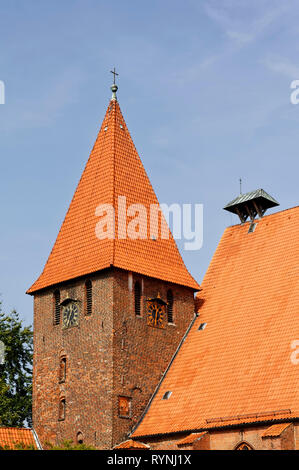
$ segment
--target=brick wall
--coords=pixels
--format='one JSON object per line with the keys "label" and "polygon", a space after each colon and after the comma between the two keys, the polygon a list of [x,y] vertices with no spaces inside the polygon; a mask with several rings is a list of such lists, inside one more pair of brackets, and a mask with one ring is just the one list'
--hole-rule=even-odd
{"label": "brick wall", "polygon": [[[82,432],[85,442],[105,448],[111,448],[112,404],[112,394],[113,372],[112,364],[113,348],[113,321],[111,313],[113,304],[113,278],[111,273],[104,273],[93,278],[93,314],[89,316],[83,316],[84,280],[65,285],[60,289],[62,302],[67,296],[81,300],[79,327],[72,327],[63,331],[61,325],[53,325],[53,290],[46,291],[35,296],[34,317],[34,364],[33,387],[33,423],[40,439],[44,443],[48,441],[55,443],[68,439],[76,441],[77,432]],[[65,354],[67,362],[65,383],[59,384],[59,362],[61,354]],[[65,395],[66,405],[66,415],[63,421],[58,420],[59,398]]]}
{"label": "brick wall", "polygon": [[253,426],[245,428],[222,430],[211,430],[199,440],[196,440],[191,444],[183,446],[177,444],[184,438],[190,433],[181,433],[170,436],[140,438],[140,441],[150,445],[151,450],[177,450],[181,449],[188,450],[234,450],[240,444],[245,442],[255,450],[295,450],[295,441],[294,437],[298,432],[297,426],[290,423],[288,427],[283,431],[280,436],[274,437],[262,437],[263,432],[270,427],[271,424],[259,426]]}
{"label": "brick wall", "polygon": [[[177,286],[154,279],[140,276],[115,269],[114,282],[114,376],[113,397],[114,418],[113,427],[113,445],[126,439],[128,433],[136,423],[149,400],[188,326],[194,315],[194,296],[192,290],[181,286]],[[161,298],[166,301],[167,291],[170,287],[174,297],[173,324],[166,323],[165,328],[161,329],[154,328],[147,326],[146,311],[146,302],[148,298],[152,298],[160,294]],[[132,398],[132,412],[131,419],[119,418],[117,409],[118,401],[118,396],[126,396]],[[141,298],[141,316],[135,316],[134,305],[134,285],[137,280],[142,285]]]}
{"label": "brick wall", "polygon": [[[61,325],[53,325],[53,289],[46,290],[35,295],[34,310],[34,365],[33,388],[33,423],[41,441],[56,443],[69,439],[76,441],[77,433],[81,432],[85,443],[104,449],[109,448],[125,439],[132,427],[138,420],[194,315],[193,291],[188,288],[168,284],[158,280],[136,275],[116,269],[103,272],[89,277],[92,281],[93,303],[92,315],[84,316],[84,304],[85,278],[64,284],[60,289],[60,301],[69,298],[77,299],[80,311],[78,327],[63,329]],[[150,328],[146,322],[146,299],[156,297],[158,293],[165,301],[168,287],[172,289],[174,296],[173,324],[166,324],[164,329]],[[131,413],[129,417],[119,417],[118,406],[119,397],[128,397],[131,402]],[[142,287],[140,316],[136,317],[134,309],[134,284],[138,280]],[[66,357],[66,379],[64,383],[59,383],[59,363],[62,356]],[[58,420],[59,402],[60,398],[66,398],[66,414],[64,420]]]}

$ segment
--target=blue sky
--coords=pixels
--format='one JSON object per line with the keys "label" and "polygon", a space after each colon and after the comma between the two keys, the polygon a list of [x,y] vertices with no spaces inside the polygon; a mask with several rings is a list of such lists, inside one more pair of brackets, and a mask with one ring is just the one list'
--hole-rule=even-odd
{"label": "blue sky", "polygon": [[280,202],[279,211],[298,204],[298,157],[299,107],[290,103],[291,81],[299,78],[299,7],[298,1],[254,0],[159,0],[146,1],[128,0],[106,2],[99,0],[1,1],[0,5],[0,80],[4,81],[6,89],[6,103],[0,106],[0,145],[1,167],[0,201],[1,219],[0,244],[0,290],[5,311],[16,308],[26,323],[32,323],[32,299],[24,293],[40,273],[48,256],[95,139],[111,95],[110,88],[112,77],[109,72],[115,65],[119,73],[119,102],[135,144],[160,201],[166,203],[204,203],[204,247],[198,252],[181,252],[189,270],[197,280],[201,281],[225,227],[237,222],[236,218],[221,209],[239,193],[239,176],[243,179],[243,192],[262,187]]}

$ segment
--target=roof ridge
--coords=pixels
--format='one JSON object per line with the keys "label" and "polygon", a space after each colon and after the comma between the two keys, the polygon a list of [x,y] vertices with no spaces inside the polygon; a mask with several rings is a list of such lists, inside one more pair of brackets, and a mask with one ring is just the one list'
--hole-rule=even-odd
{"label": "roof ridge", "polygon": [[[274,216],[281,213],[289,211],[294,209],[299,208],[299,205],[295,205],[297,206],[292,206],[292,207],[280,210],[278,210],[269,214],[267,214],[260,218],[255,219],[254,222],[258,222],[270,217]],[[243,223],[240,223],[229,225],[225,228],[229,228],[237,226],[244,226],[247,224],[251,225],[250,224],[252,223],[251,220],[248,220]]]}

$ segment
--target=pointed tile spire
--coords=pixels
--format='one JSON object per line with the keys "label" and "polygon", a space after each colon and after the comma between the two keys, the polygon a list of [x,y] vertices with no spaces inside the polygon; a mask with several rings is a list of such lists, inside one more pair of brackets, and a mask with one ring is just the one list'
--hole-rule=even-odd
{"label": "pointed tile spire", "polygon": [[[198,290],[199,286],[189,273],[184,264],[172,235],[167,239],[154,239],[149,236],[145,239],[133,239],[126,236],[126,227],[122,227],[124,214],[119,211],[124,206],[134,208],[133,204],[143,205],[149,215],[151,204],[159,203],[131,138],[116,98],[117,85],[113,84],[112,89],[113,94],[97,138],[58,235],[42,274],[27,292],[31,294],[39,290],[80,276],[87,275],[112,266],[182,285]],[[115,209],[115,236],[98,239],[96,228],[104,204]],[[133,218],[128,217],[128,222]]]}

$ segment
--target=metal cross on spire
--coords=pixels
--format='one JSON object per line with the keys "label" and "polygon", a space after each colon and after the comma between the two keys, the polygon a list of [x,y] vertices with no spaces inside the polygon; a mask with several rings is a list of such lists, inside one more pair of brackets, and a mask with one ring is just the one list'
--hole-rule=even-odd
{"label": "metal cross on spire", "polygon": [[114,79],[113,84],[111,87],[112,95],[112,100],[115,100],[116,102],[117,98],[116,93],[118,89],[118,87],[115,82],[115,80],[116,76],[120,75],[116,72],[115,67],[114,68],[112,71],[109,71],[114,75]]}
{"label": "metal cross on spire", "polygon": [[116,71],[114,66],[114,69],[111,71],[109,72],[112,73],[114,75],[114,79],[113,83],[115,86],[115,77],[119,75]]}

